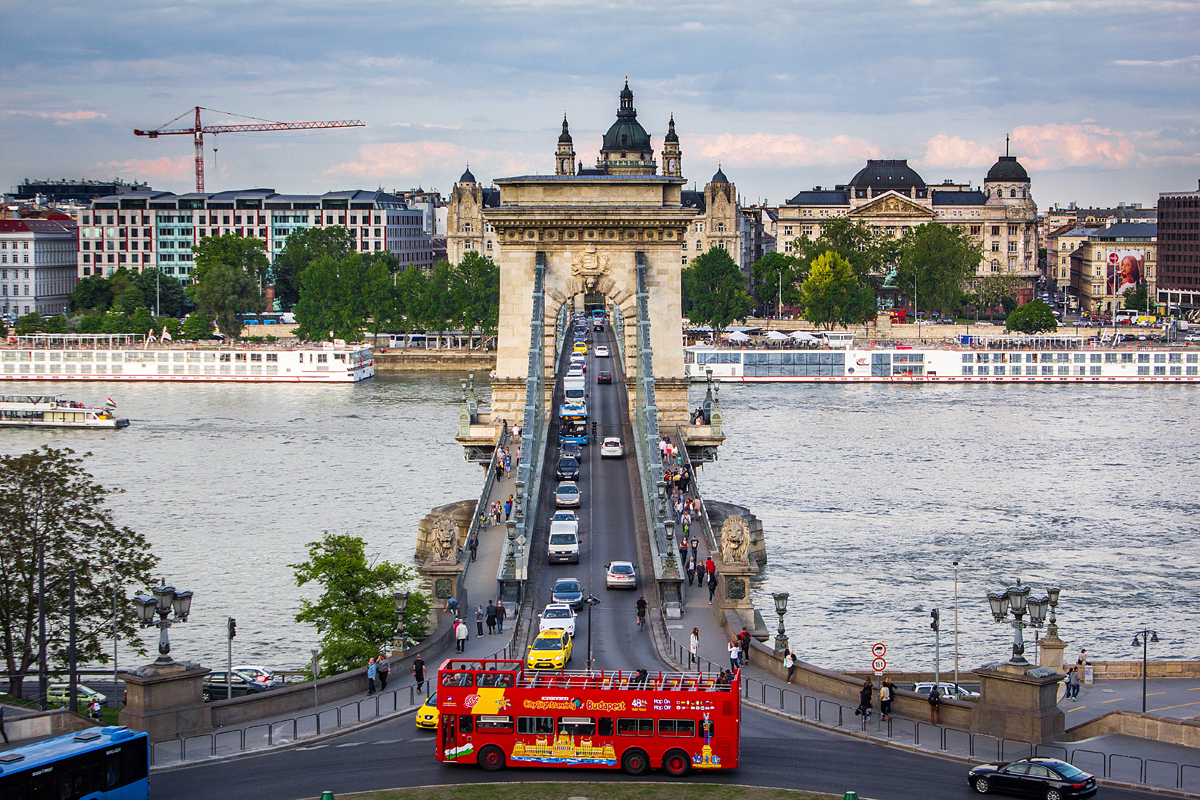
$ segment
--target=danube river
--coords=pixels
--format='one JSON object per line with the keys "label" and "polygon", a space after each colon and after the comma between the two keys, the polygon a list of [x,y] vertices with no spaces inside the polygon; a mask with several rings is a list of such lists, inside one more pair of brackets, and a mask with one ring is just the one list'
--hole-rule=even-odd
{"label": "danube river", "polygon": [[[959,560],[959,660],[963,670],[1007,656],[1012,629],[993,624],[983,595],[1020,578],[1041,594],[1050,582],[1063,588],[1060,623],[1071,661],[1083,645],[1095,659],[1130,658],[1132,630],[1148,624],[1160,634],[1151,657],[1199,657],[1194,631],[1200,629],[1200,465],[1200,391],[1193,387],[881,386],[725,385],[720,393],[728,438],[717,463],[705,466],[699,478],[707,496],[748,505],[765,523],[770,563],[755,600],[774,629],[770,590],[791,592],[787,626],[803,658],[828,666],[868,668],[871,643],[885,642],[889,668],[926,669],[934,664],[929,609],[942,609],[942,668],[952,670],[954,589],[952,561]],[[116,521],[148,535],[167,581],[196,592],[191,620],[172,629],[173,654],[212,665],[225,663],[225,616],[238,618],[235,662],[301,667],[318,634],[293,622],[300,597],[315,597],[315,587],[296,588],[289,565],[305,559],[305,547],[325,530],[362,536],[372,557],[411,563],[417,522],[435,505],[471,497],[479,490],[483,471],[465,462],[457,443],[458,375],[379,376],[355,386],[119,384],[6,384],[4,392],[57,392],[97,406],[111,395],[132,426],[119,432],[2,430],[0,450],[16,454],[43,443],[95,454],[85,464],[100,483],[126,491],[110,498]],[[136,663],[122,650],[122,665]]]}

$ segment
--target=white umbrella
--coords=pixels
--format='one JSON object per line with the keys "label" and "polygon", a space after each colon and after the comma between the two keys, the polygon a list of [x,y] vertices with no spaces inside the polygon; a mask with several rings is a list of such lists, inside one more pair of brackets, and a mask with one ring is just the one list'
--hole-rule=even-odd
{"label": "white umbrella", "polygon": [[752,337],[740,331],[735,331],[725,336],[729,340],[738,342],[747,341]]}
{"label": "white umbrella", "polygon": [[799,341],[816,341],[818,338],[805,331],[800,331],[798,330],[791,334],[790,338]]}
{"label": "white umbrella", "polygon": [[775,341],[781,341],[789,339],[789,336],[778,331],[771,330],[766,334],[766,338]]}

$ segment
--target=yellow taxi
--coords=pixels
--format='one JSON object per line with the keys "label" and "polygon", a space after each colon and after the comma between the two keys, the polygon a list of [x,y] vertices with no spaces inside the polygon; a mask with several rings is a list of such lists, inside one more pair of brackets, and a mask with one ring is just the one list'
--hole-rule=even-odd
{"label": "yellow taxi", "polygon": [[418,728],[427,729],[437,729],[439,718],[439,712],[437,708],[436,692],[430,695],[418,709],[415,716],[415,723]]}
{"label": "yellow taxi", "polygon": [[576,342],[573,347],[573,352],[576,353],[586,355],[587,353],[587,344],[584,342]]}
{"label": "yellow taxi", "polygon": [[548,629],[539,633],[529,648],[527,659],[527,668],[534,670],[563,669],[567,662],[571,659],[573,647],[571,636],[566,630],[554,629]]}

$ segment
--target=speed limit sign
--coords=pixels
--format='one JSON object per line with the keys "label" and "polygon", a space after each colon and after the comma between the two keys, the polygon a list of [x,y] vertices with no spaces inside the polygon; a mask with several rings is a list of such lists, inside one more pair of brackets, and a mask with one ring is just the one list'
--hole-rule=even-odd
{"label": "speed limit sign", "polygon": [[871,652],[877,658],[882,658],[886,653],[887,648],[883,642],[873,644]]}
{"label": "speed limit sign", "polygon": [[875,673],[883,673],[886,669],[886,662],[884,658],[880,657],[875,657],[872,663],[872,668]]}

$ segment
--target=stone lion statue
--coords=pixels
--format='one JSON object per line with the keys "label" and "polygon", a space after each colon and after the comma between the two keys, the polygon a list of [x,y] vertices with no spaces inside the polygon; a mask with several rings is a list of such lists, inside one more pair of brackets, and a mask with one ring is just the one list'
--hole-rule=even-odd
{"label": "stone lion statue", "polygon": [[727,517],[722,526],[720,536],[720,551],[722,559],[726,564],[745,564],[749,562],[748,554],[750,539],[750,531],[746,522],[740,515]]}
{"label": "stone lion statue", "polygon": [[443,516],[436,521],[434,525],[429,559],[428,563],[455,563],[457,559],[457,530],[455,524],[449,517]]}

